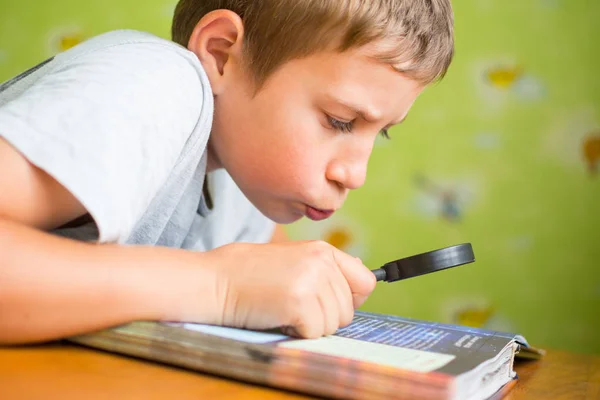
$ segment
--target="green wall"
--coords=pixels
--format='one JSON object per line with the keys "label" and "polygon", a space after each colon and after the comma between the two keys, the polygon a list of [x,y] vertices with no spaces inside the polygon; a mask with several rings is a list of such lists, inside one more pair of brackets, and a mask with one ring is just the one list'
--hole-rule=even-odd
{"label": "green wall", "polygon": [[[600,36],[600,3],[587,1],[547,0],[480,0],[454,2],[456,18],[456,58],[445,80],[427,90],[416,103],[405,124],[392,130],[392,141],[379,140],[370,163],[367,184],[351,195],[344,209],[329,220],[318,223],[302,221],[287,228],[293,238],[322,238],[359,257],[372,268],[394,259],[458,243],[472,242],[478,262],[462,267],[393,284],[381,283],[362,309],[426,319],[521,332],[536,346],[600,353],[600,278],[600,173],[600,131],[600,60],[597,41]],[[0,81],[86,38],[111,29],[129,28],[146,30],[167,38],[175,1],[133,0],[26,2],[3,0],[0,15]]]}

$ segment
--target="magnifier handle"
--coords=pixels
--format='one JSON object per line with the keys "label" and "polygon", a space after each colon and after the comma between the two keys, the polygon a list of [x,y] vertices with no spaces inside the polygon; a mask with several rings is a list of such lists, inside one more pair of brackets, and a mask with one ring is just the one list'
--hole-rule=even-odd
{"label": "magnifier handle", "polygon": [[385,281],[387,276],[387,275],[386,271],[382,268],[377,268],[379,269],[372,270],[375,276],[377,281]]}

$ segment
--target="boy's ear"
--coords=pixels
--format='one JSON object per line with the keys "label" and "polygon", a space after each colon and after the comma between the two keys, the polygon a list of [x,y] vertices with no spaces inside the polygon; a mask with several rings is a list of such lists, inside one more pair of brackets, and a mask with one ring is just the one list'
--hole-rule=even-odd
{"label": "boy's ear", "polygon": [[229,10],[216,10],[207,14],[198,22],[191,35],[188,44],[188,49],[196,54],[203,66],[207,74],[211,84],[211,88],[215,96],[218,95],[223,87],[224,80],[232,72],[229,72],[232,65],[231,59],[240,60],[242,53],[242,49],[244,30],[243,23],[239,15]]}

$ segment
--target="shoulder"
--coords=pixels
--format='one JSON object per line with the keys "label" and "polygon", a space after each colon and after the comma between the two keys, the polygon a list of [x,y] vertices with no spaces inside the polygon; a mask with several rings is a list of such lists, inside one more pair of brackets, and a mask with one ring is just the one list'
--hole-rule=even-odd
{"label": "shoulder", "polygon": [[116,49],[122,49],[130,52],[138,50],[142,53],[145,53],[144,49],[151,49],[158,53],[157,56],[164,52],[174,54],[184,58],[188,58],[192,61],[198,61],[191,52],[182,46],[172,41],[148,32],[132,30],[116,30],[106,32],[90,38],[68,50],[58,54],[55,60],[60,61],[73,59],[90,54],[99,54]]}
{"label": "shoulder", "polygon": [[104,92],[118,96],[137,96],[152,95],[152,99],[163,102],[196,103],[203,98],[212,99],[210,83],[201,63],[194,53],[176,43],[147,32],[131,30],[117,30],[104,33],[91,38],[66,51],[46,60],[4,83],[0,87],[0,106],[17,98],[30,89],[37,89],[50,94],[61,91],[85,95],[85,91]]}
{"label": "shoulder", "polygon": [[195,55],[179,45],[146,33],[133,31],[114,31],[95,37],[59,55],[31,73],[6,85],[4,93],[0,93],[0,135],[8,141],[33,164],[47,173],[68,190],[86,209],[97,224],[101,241],[125,240],[168,182],[173,182],[180,170],[193,167],[204,151],[210,132],[213,109],[213,97],[203,68]]}
{"label": "shoulder", "polygon": [[[197,83],[209,88],[208,79],[200,62],[194,53],[174,42],[146,32],[127,30],[118,30],[105,33],[94,37],[65,52],[58,54],[52,61],[52,70],[63,70],[67,67],[74,72],[88,72],[92,71],[98,74],[105,73],[110,74],[116,77],[121,76],[136,80],[136,77],[148,78],[147,74],[159,75],[163,79],[171,84],[179,82],[183,85]],[[161,82],[147,82],[153,84]]]}

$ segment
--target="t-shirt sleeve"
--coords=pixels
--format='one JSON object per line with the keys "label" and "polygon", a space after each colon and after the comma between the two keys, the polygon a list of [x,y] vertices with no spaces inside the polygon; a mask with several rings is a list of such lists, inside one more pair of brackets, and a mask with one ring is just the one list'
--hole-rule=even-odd
{"label": "t-shirt sleeve", "polygon": [[76,55],[72,59],[60,62],[23,93],[0,108],[0,134],[32,163],[52,176],[80,201],[94,219],[99,231],[99,242],[124,242],[177,162],[198,121],[203,105],[203,85],[193,60],[180,51],[161,43],[127,43],[107,47]]}

